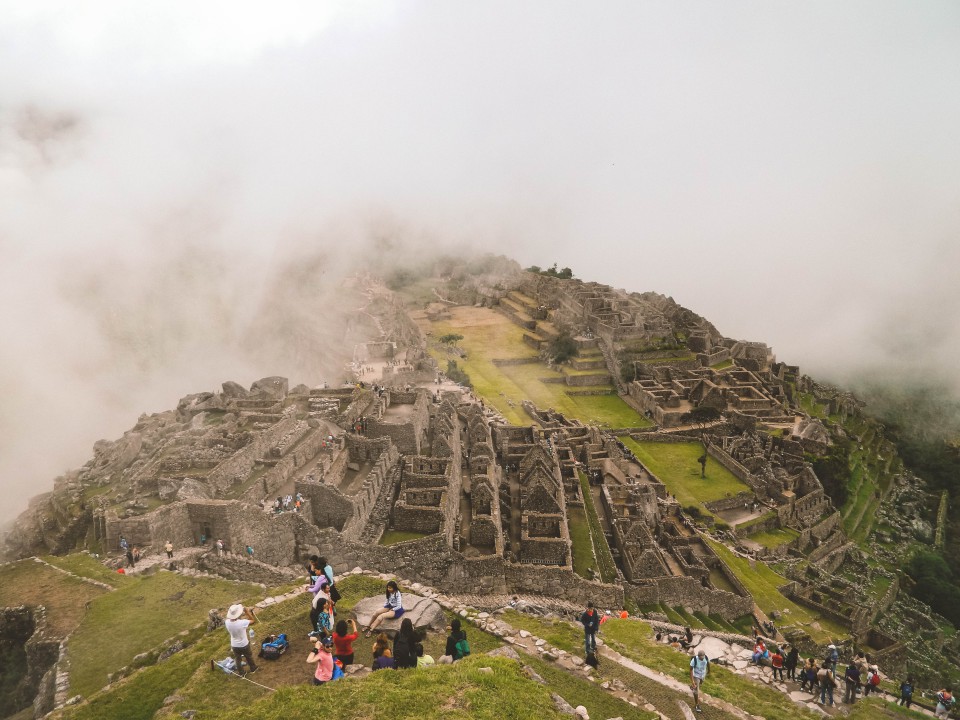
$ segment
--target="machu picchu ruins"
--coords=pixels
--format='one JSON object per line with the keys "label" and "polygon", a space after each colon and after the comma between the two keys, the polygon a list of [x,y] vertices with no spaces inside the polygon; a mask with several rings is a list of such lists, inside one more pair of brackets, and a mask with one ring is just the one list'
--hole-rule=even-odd
{"label": "machu picchu ruins", "polygon": [[[804,653],[819,654],[829,641],[850,650],[867,647],[886,673],[922,672],[917,647],[903,641],[903,622],[927,629],[924,648],[948,653],[951,639],[936,632],[938,621],[903,592],[895,551],[884,548],[884,563],[865,553],[858,539],[899,534],[888,502],[925,501],[855,397],[810,379],[797,367],[778,361],[768,345],[723,337],[708,321],[663,295],[630,293],[570,278],[549,277],[511,265],[495,279],[479,274],[456,284],[435,276],[434,299],[413,300],[370,273],[349,279],[349,294],[363,316],[344,331],[342,377],[291,385],[301,379],[272,376],[187,395],[170,411],[143,415],[121,438],[97,442],[89,463],[58,478],[53,492],[36,498],[4,540],[8,558],[95,550],[111,568],[124,565],[120,541],[141,548],[148,565],[162,566],[165,543],[179,549],[174,569],[270,585],[287,582],[309,556],[335,557],[340,567],[401,576],[426,587],[470,597],[544,597],[562,603],[631,611],[664,628],[688,626],[743,635],[748,627],[763,627]],[[833,503],[813,466],[839,442],[854,446],[875,487],[863,506]],[[517,378],[579,404],[558,408],[499,390]],[[471,340],[477,328],[498,333]],[[565,344],[570,356],[557,360],[557,348]],[[761,578],[748,568],[773,567]]]}

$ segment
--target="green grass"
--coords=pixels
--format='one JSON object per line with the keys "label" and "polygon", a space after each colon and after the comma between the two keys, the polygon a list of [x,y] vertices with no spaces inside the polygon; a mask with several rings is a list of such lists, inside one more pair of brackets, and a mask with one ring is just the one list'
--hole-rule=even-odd
{"label": "green grass", "polygon": [[[713,666],[704,687],[705,691],[714,697],[727,701],[756,716],[781,720],[807,720],[810,716],[807,710],[793,703],[786,695],[718,666]],[[663,644],[655,643],[652,639],[652,631],[646,623],[630,620],[615,619],[603,624],[603,637],[612,648],[638,662],[663,672],[667,675],[685,682],[689,681],[689,657]]]}
{"label": "green grass", "polygon": [[[723,544],[708,538],[707,540],[720,558],[726,562],[763,612],[768,614],[775,609],[779,613],[786,613],[780,625],[798,625],[815,640],[822,643],[834,641],[849,635],[849,631],[841,625],[830,619],[821,617],[804,607],[785,597],[778,589],[787,583],[787,579],[779,575],[762,562],[755,562],[752,567],[750,561],[735,555]],[[811,626],[815,622],[820,625],[820,631]]]}
{"label": "green grass", "polygon": [[[552,408],[570,418],[611,428],[647,427],[652,424],[617,396],[571,396],[566,393],[568,386],[563,383],[543,383],[539,379],[549,377],[562,379],[563,375],[539,363],[500,367],[493,364],[494,359],[526,358],[536,355],[522,340],[523,330],[499,312],[485,308],[455,307],[450,309],[453,320],[432,322],[419,319],[420,327],[435,338],[454,331],[465,336],[459,345],[468,354],[466,359],[456,358],[459,366],[469,375],[475,392],[504,415],[509,423],[528,426],[530,419],[520,405],[526,398],[542,409]],[[443,369],[451,356],[444,347],[431,346],[430,351]]]}
{"label": "green grass", "polygon": [[[502,720],[506,718],[535,717],[547,720],[559,720],[564,717],[554,706],[549,690],[526,677],[518,663],[509,659],[472,656],[454,664],[420,671],[377,672],[363,679],[348,678],[320,688],[305,685],[283,689],[248,706],[218,713],[198,714],[196,719],[216,718],[220,720],[287,720],[291,718],[334,717],[340,720],[358,720],[379,717],[416,720],[453,719]],[[480,668],[491,668],[491,673],[480,672]]]}
{"label": "green grass", "polygon": [[685,443],[675,444],[638,442],[629,437],[621,437],[622,442],[636,455],[638,460],[663,482],[669,492],[675,496],[682,506],[698,506],[707,514],[711,514],[703,508],[703,504],[751,490],[750,488],[712,458],[708,459],[704,478],[700,478],[701,468],[697,460],[703,453],[703,446],[698,443]]}
{"label": "green grass", "polygon": [[526,630],[543,639],[555,647],[574,653],[582,653],[584,644],[584,636],[583,631],[566,621],[541,618],[529,615],[512,610],[507,610],[503,616],[504,621],[519,630]]}
{"label": "green grass", "polygon": [[567,514],[569,531],[572,544],[573,568],[576,573],[582,577],[590,579],[589,568],[596,568],[596,563],[589,525],[584,510],[578,507],[570,507]]}
{"label": "green grass", "polygon": [[406,541],[420,539],[427,536],[428,534],[408,531],[385,530],[379,542],[380,545],[391,545]]}
{"label": "green grass", "polygon": [[603,582],[610,583],[615,582],[618,578],[617,569],[605,536],[602,529],[590,489],[589,483],[585,473],[579,471],[579,475],[585,510],[594,549],[599,567],[600,576]]}
{"label": "green grass", "polygon": [[105,567],[100,560],[86,553],[74,553],[66,556],[45,556],[41,559],[50,564],[75,574],[79,576],[99,581],[115,587],[120,587],[132,580],[132,578]]}
{"label": "green grass", "polygon": [[130,663],[134,656],[150,649],[178,633],[206,620],[208,610],[213,607],[224,607],[261,591],[256,586],[206,578],[189,578],[162,570],[154,575],[134,577],[120,589],[103,595],[92,601],[82,621],[70,640],[68,650],[71,663],[71,692],[87,696],[106,684],[107,675]]}
{"label": "green grass", "polygon": [[749,539],[767,548],[775,548],[792,541],[799,537],[799,532],[790,528],[783,528],[769,531],[763,531],[750,535]]}
{"label": "green grass", "polygon": [[715,364],[710,366],[713,370],[722,370],[733,366],[734,362],[728,359]]}

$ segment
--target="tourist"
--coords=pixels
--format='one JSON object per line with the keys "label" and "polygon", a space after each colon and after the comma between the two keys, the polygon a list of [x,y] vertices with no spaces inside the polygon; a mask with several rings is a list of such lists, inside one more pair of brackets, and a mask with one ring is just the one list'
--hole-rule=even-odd
{"label": "tourist", "polygon": [[817,680],[820,686],[820,704],[826,704],[826,698],[829,697],[829,705],[833,707],[834,703],[833,691],[836,686],[836,682],[835,675],[830,665],[824,664],[817,673]]}
{"label": "tourist", "polygon": [[168,559],[173,559],[173,550],[174,548],[172,542],[169,540],[166,541],[164,548],[167,555]]}
{"label": "tourist", "polygon": [[417,664],[416,645],[418,641],[418,636],[414,629],[412,622],[409,618],[404,618],[401,623],[400,629],[394,640],[393,653],[393,658],[397,669],[415,668]]}
{"label": "tourist", "polygon": [[416,645],[417,663],[417,668],[419,669],[432,666],[436,664],[435,659],[430,655],[425,652],[423,643],[426,637],[424,632],[421,632],[418,637],[420,639]]}
{"label": "tourist", "polygon": [[445,648],[445,655],[450,657],[452,662],[464,658],[463,645],[458,646],[461,642],[465,642],[467,638],[466,632],[462,628],[460,618],[454,618],[448,628],[448,635]]}
{"label": "tourist", "polygon": [[784,662],[784,658],[779,648],[775,647],[773,652],[770,658],[773,676],[775,681],[779,675],[780,682],[784,680],[783,670]]}
{"label": "tourist", "polygon": [[245,658],[251,673],[257,672],[258,667],[254,661],[247,630],[250,625],[255,624],[258,620],[251,608],[246,608],[241,604],[235,604],[229,607],[224,625],[230,636],[232,650],[235,658],[237,672],[242,675],[242,662]]}
{"label": "tourist", "polygon": [[762,639],[758,636],[756,640],[754,651],[752,655],[753,664],[760,665],[764,658],[768,656],[768,652]]}
{"label": "tourist", "polygon": [[592,602],[588,602],[586,610],[580,616],[579,620],[583,626],[584,630],[585,644],[585,654],[590,655],[596,653],[596,635],[599,629],[600,622],[598,613],[596,611]]}
{"label": "tourist", "polygon": [[900,697],[898,705],[903,706],[909,709],[912,702],[913,688],[913,681],[912,676],[908,676],[906,680],[901,683],[900,688]]}
{"label": "tourist", "polygon": [[396,665],[392,656],[392,652],[389,648],[385,648],[381,654],[374,658],[372,668],[374,671],[384,669],[395,669]]}
{"label": "tourist", "polygon": [[119,547],[122,552],[126,553],[129,548],[128,542],[124,536],[120,534],[119,541]]}
{"label": "tourist", "polygon": [[839,653],[837,648],[834,644],[830,644],[823,664],[825,666],[830,666],[835,672],[839,659]]}
{"label": "tourist", "polygon": [[332,679],[334,663],[331,653],[332,641],[330,637],[322,637],[315,640],[314,649],[308,656],[306,662],[316,664],[316,668],[313,683],[315,685],[322,685]]}
{"label": "tourist", "polygon": [[332,610],[329,606],[328,601],[325,597],[318,596],[317,600],[316,613],[317,618],[314,626],[316,631],[327,634],[332,634],[333,628],[333,623]]}
{"label": "tourist", "polygon": [[402,595],[399,590],[397,583],[392,580],[387,583],[385,595],[386,599],[385,605],[372,616],[370,624],[365,634],[365,637],[370,637],[375,629],[380,625],[387,616],[391,616],[395,619],[401,617],[404,611],[402,604]]}
{"label": "tourist", "polygon": [[[344,667],[353,664],[354,656],[353,643],[359,636],[355,621],[351,618],[350,621],[340,620],[336,623],[335,630],[332,637],[335,650],[335,658],[339,660]],[[348,630],[348,623],[349,621],[349,633]]]}
{"label": "tourist", "polygon": [[133,562],[134,566],[141,558],[141,552],[138,546],[134,546],[132,550]]}
{"label": "tourist", "polygon": [[126,551],[127,567],[131,568],[135,566],[135,561],[132,549],[128,548]]}
{"label": "tourist", "polygon": [[817,675],[819,669],[814,658],[808,658],[801,672],[801,690],[807,690],[816,696]]}
{"label": "tourist", "polygon": [[877,665],[875,664],[869,666],[865,681],[863,687],[863,694],[865,698],[870,694],[871,690],[877,690],[881,679]]}
{"label": "tourist", "polygon": [[855,662],[851,662],[846,669],[844,678],[845,682],[845,687],[844,702],[848,704],[852,704],[856,702],[857,691],[861,683],[861,676],[859,668]]}
{"label": "tourist", "polygon": [[321,600],[328,600],[329,598],[326,588],[328,581],[325,575],[317,567],[314,559],[311,558],[309,570],[310,575],[308,584],[304,586],[304,591],[312,593],[313,597],[311,601],[310,620],[311,626],[316,628],[318,616],[321,610],[318,606]]}
{"label": "tourist", "polygon": [[937,702],[935,714],[937,718],[947,718],[952,708],[956,701],[952,694],[952,687],[948,686],[937,693],[936,698]]}
{"label": "tourist", "polygon": [[217,555],[218,557],[222,557],[224,553],[224,544],[222,539],[218,538],[215,544]]}
{"label": "tourist", "polygon": [[247,545],[246,548],[246,552],[248,559],[252,560],[254,556],[254,549],[251,545]]}
{"label": "tourist", "polygon": [[694,699],[696,712],[702,712],[699,702],[699,694],[701,686],[709,671],[709,661],[704,652],[701,648],[697,653],[690,661],[690,668],[691,688]]}
{"label": "tourist", "polygon": [[794,646],[790,646],[790,649],[785,659],[784,664],[787,671],[787,679],[796,681],[796,671],[799,660],[799,650]]}

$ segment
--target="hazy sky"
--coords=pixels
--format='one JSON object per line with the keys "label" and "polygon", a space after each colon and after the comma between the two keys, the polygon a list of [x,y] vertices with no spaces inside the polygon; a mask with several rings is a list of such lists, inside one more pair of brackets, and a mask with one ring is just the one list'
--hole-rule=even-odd
{"label": "hazy sky", "polygon": [[571,266],[577,276],[633,290],[662,292],[709,318],[726,335],[770,342],[780,357],[822,376],[846,377],[876,365],[935,368],[956,388],[955,358],[960,354],[960,237],[960,5],[954,2],[458,2],[0,2],[0,482],[6,490],[0,521],[22,509],[25,496],[49,487],[53,476],[88,459],[93,440],[118,437],[142,412],[169,409],[184,394],[279,373],[310,384],[329,369],[294,361],[286,336],[259,342],[261,328],[284,328],[283,303],[320,310],[336,305],[336,277],[347,261],[362,261],[370,237],[395,236],[417,248],[462,245],[509,254],[524,264]]}

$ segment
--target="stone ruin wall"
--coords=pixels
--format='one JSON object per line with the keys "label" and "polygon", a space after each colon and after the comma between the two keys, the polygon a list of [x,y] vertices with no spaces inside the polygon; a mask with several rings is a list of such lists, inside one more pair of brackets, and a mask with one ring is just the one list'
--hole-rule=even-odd
{"label": "stone ruin wall", "polygon": [[722,590],[704,587],[698,580],[688,577],[667,577],[639,584],[626,583],[623,590],[627,597],[640,605],[661,603],[671,607],[684,607],[696,612],[719,615],[728,622],[753,612],[754,603],[751,595],[742,596]]}
{"label": "stone ruin wall", "polygon": [[270,449],[275,446],[284,436],[296,428],[297,420],[291,416],[278,422],[266,430],[255,434],[252,442],[217,465],[207,476],[207,483],[215,493],[223,495],[235,486],[243,483],[250,475],[256,462],[260,459],[268,456]]}
{"label": "stone ruin wall", "polygon": [[246,491],[242,497],[245,501],[256,504],[261,498],[271,496],[287,483],[292,475],[299,469],[303,467],[318,455],[328,434],[322,429],[314,429],[305,434],[294,447],[287,451],[283,458]]}

